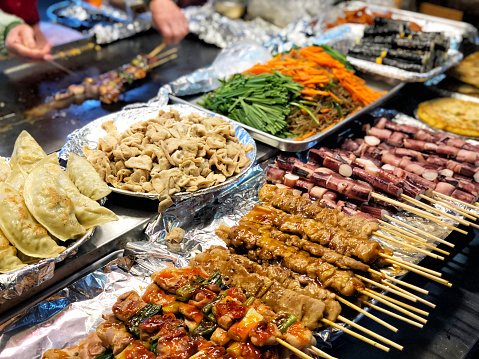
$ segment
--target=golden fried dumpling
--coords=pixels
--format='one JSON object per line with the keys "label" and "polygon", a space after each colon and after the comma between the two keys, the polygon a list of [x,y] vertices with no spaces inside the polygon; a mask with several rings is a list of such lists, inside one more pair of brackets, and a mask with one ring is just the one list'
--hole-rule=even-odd
{"label": "golden fried dumpling", "polygon": [[55,175],[51,173],[45,163],[35,167],[26,179],[23,193],[26,205],[33,216],[40,223],[53,235],[59,239],[64,241],[82,236],[86,233],[86,229],[79,223],[75,215],[74,205]]}
{"label": "golden fried dumpling", "polygon": [[16,256],[16,252],[17,252],[15,247],[11,246],[9,242],[0,230],[0,273],[7,273],[23,267],[26,265]]}
{"label": "golden fried dumpling", "polygon": [[11,172],[11,168],[7,161],[2,157],[0,157],[0,182],[4,182],[7,179]]}
{"label": "golden fried dumpling", "polygon": [[99,203],[81,194],[78,189],[65,172],[61,168],[59,165],[49,164],[44,165],[49,172],[57,176],[58,180],[70,199],[71,199],[74,205],[75,213],[76,217],[81,225],[87,229],[113,221],[117,221],[118,217],[113,212],[106,208],[101,206]]}
{"label": "golden fried dumpling", "polygon": [[20,166],[23,169],[25,173],[29,174],[33,169],[36,163],[47,156],[41,147],[36,141],[28,132],[24,130],[18,137],[15,142],[10,164],[13,170],[16,166]]}
{"label": "golden fried dumpling", "polygon": [[45,258],[56,257],[59,253],[63,252],[66,248],[57,244],[48,234],[46,229],[36,221],[29,211],[22,196],[11,186],[5,183],[0,183],[0,228],[7,239],[19,250],[29,256],[37,258]]}
{"label": "golden fried dumpling", "polygon": [[84,195],[95,201],[107,196],[111,191],[110,187],[102,180],[94,168],[88,161],[88,160],[73,153],[71,153],[67,164],[67,173],[69,177],[83,195]]}

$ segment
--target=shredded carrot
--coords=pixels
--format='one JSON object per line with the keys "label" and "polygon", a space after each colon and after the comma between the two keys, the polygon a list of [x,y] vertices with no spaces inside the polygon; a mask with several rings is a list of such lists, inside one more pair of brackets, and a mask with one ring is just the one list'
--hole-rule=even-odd
{"label": "shredded carrot", "polygon": [[325,113],[327,113],[333,109],[334,108],[326,108],[319,111],[324,114]]}
{"label": "shredded carrot", "polygon": [[336,101],[340,104],[342,103],[342,100],[340,99],[330,91],[328,91],[329,95]]}
{"label": "shredded carrot", "polygon": [[293,140],[297,141],[301,141],[313,135],[316,131],[315,127],[314,129],[307,133],[301,137],[300,138],[296,138]]}

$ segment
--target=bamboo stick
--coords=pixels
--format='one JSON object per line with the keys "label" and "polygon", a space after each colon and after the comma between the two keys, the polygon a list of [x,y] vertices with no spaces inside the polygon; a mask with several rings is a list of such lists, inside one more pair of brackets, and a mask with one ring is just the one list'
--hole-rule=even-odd
{"label": "bamboo stick", "polygon": [[475,221],[478,218],[474,217],[474,216],[472,212],[466,212],[466,210],[460,207],[454,205],[444,201],[446,200],[437,200],[427,196],[420,194],[420,197],[424,199],[433,203],[438,204],[442,206],[460,214],[465,217]]}
{"label": "bamboo stick", "polygon": [[398,329],[383,320],[354,304],[337,295],[336,294],[336,299],[342,303],[355,310],[361,313],[380,324],[393,331],[397,333]]}
{"label": "bamboo stick", "polygon": [[312,357],[306,354],[300,350],[295,347],[291,345],[285,341],[279,338],[276,338],[276,341],[283,346],[290,350],[296,355],[301,358],[306,359],[313,359]]}
{"label": "bamboo stick", "polygon": [[376,333],[344,317],[338,315],[338,319],[351,326],[352,327],[364,332],[372,337],[377,339],[397,349],[402,351],[404,347],[400,345]]}
{"label": "bamboo stick", "polygon": [[341,330],[348,334],[361,340],[384,351],[389,352],[390,348],[387,347],[381,344],[351,330],[347,328],[341,326],[327,319],[323,318],[322,320],[324,323]]}
{"label": "bamboo stick", "polygon": [[162,65],[172,60],[177,58],[178,56],[177,54],[173,54],[158,61],[151,65],[150,64],[150,68],[154,68],[158,66]]}
{"label": "bamboo stick", "polygon": [[[409,235],[403,234],[399,232],[399,229],[391,228],[389,232],[407,240],[417,243],[423,246],[431,249],[446,255],[450,255],[450,253],[435,246],[426,242],[424,242],[421,240],[416,239],[417,236],[413,237]],[[394,226],[389,225],[392,227]]]}
{"label": "bamboo stick", "polygon": [[411,293],[400,287],[388,282],[384,282],[387,283],[388,283],[388,285],[397,290],[403,292],[408,295],[412,296],[414,298],[418,301],[424,304],[430,306],[428,307],[435,308],[436,306],[436,305],[412,293]]}
{"label": "bamboo stick", "polygon": [[161,43],[161,44],[151,51],[148,55],[149,57],[153,57],[159,53],[166,47],[166,43],[164,42]]}
{"label": "bamboo stick", "polygon": [[444,257],[434,254],[426,250],[417,247],[405,242],[394,239],[394,238],[383,235],[377,232],[372,233],[379,237],[398,244],[408,247],[413,248],[413,249],[426,255],[436,259],[444,260]]}
{"label": "bamboo stick", "polygon": [[425,267],[417,265],[418,264],[409,263],[401,259],[393,257],[383,253],[380,253],[379,255],[392,261],[398,264],[403,264],[422,271],[433,275],[438,277],[442,277],[442,273],[440,272],[434,271]]}
{"label": "bamboo stick", "polygon": [[374,198],[390,203],[422,217],[430,220],[436,223],[451,229],[467,235],[467,232],[449,224],[442,222],[439,218],[424,211],[403,203],[389,198],[373,192],[371,195]]}
{"label": "bamboo stick", "polygon": [[377,300],[382,303],[393,308],[398,311],[411,317],[424,324],[426,324],[427,320],[399,306],[380,297],[366,291],[361,291],[361,293],[372,298]]}
{"label": "bamboo stick", "polygon": [[339,359],[337,358],[332,356],[321,350],[316,347],[312,347],[308,348],[308,350],[321,357],[327,359]]}
{"label": "bamboo stick", "polygon": [[[450,196],[445,195],[436,191],[432,191],[433,194],[439,197],[441,197],[451,201],[459,203],[472,208],[475,209],[479,210],[479,205],[474,204],[470,204],[466,202],[456,199]],[[477,201],[476,203],[478,203]]]}
{"label": "bamboo stick", "polygon": [[387,222],[380,220],[377,222],[388,228],[401,233],[405,235],[410,236],[417,239],[418,241],[423,242],[427,242],[427,240],[421,237],[403,229],[398,227],[399,226],[394,226],[391,224]]}
{"label": "bamboo stick", "polygon": [[374,281],[368,278],[358,275],[355,276],[359,278],[363,281],[374,285],[382,289],[390,291],[390,292],[409,300],[413,302],[417,302],[416,298],[415,298],[400,291],[395,290],[397,289],[388,288],[388,286]]}
{"label": "bamboo stick", "polygon": [[388,215],[383,216],[389,220],[393,222],[397,223],[406,228],[410,229],[430,238],[438,242],[442,243],[451,247],[455,247],[455,245],[438,237],[410,225],[394,218]]}
{"label": "bamboo stick", "polygon": [[362,302],[366,305],[378,311],[382,312],[395,318],[420,328],[423,328],[423,324],[420,323],[409,319],[398,314],[390,311],[381,307],[375,305],[364,300]]}
{"label": "bamboo stick", "polygon": [[422,293],[428,295],[429,293],[428,291],[416,286],[406,282],[390,276],[386,274],[384,270],[378,271],[375,270],[370,268],[368,271],[371,273],[382,276],[382,278],[389,280],[402,285],[408,288]]}
{"label": "bamboo stick", "polygon": [[428,317],[429,313],[427,312],[422,310],[408,304],[406,304],[400,301],[382,294],[367,288],[366,289],[367,292],[372,293],[395,304],[423,315]]}

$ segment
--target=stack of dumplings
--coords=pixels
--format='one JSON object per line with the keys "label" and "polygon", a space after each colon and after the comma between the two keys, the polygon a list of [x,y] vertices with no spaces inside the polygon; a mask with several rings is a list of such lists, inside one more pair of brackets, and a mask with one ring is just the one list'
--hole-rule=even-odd
{"label": "stack of dumplings", "polygon": [[64,242],[82,237],[92,228],[118,219],[114,213],[101,205],[96,201],[108,195],[111,190],[102,180],[87,160],[71,153],[66,172],[59,165],[56,154],[47,155],[31,135],[24,130],[16,140],[10,163],[0,157],[0,273],[8,273],[45,258],[56,257],[66,249]]}

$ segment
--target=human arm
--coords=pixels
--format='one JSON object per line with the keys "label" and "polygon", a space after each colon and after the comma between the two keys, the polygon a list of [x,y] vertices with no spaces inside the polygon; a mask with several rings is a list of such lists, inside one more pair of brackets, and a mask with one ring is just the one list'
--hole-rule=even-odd
{"label": "human arm", "polygon": [[18,17],[0,11],[0,51],[2,54],[6,54],[10,53],[26,57],[38,59],[45,59],[47,60],[51,58],[50,52],[52,47],[51,43],[46,43],[40,49],[35,39],[35,33],[32,27],[26,24]]}
{"label": "human arm", "polygon": [[152,0],[149,5],[150,10],[152,14],[152,26],[162,34],[164,42],[168,45],[176,44],[184,38],[189,32],[188,22],[183,13],[175,3],[171,0]]}

